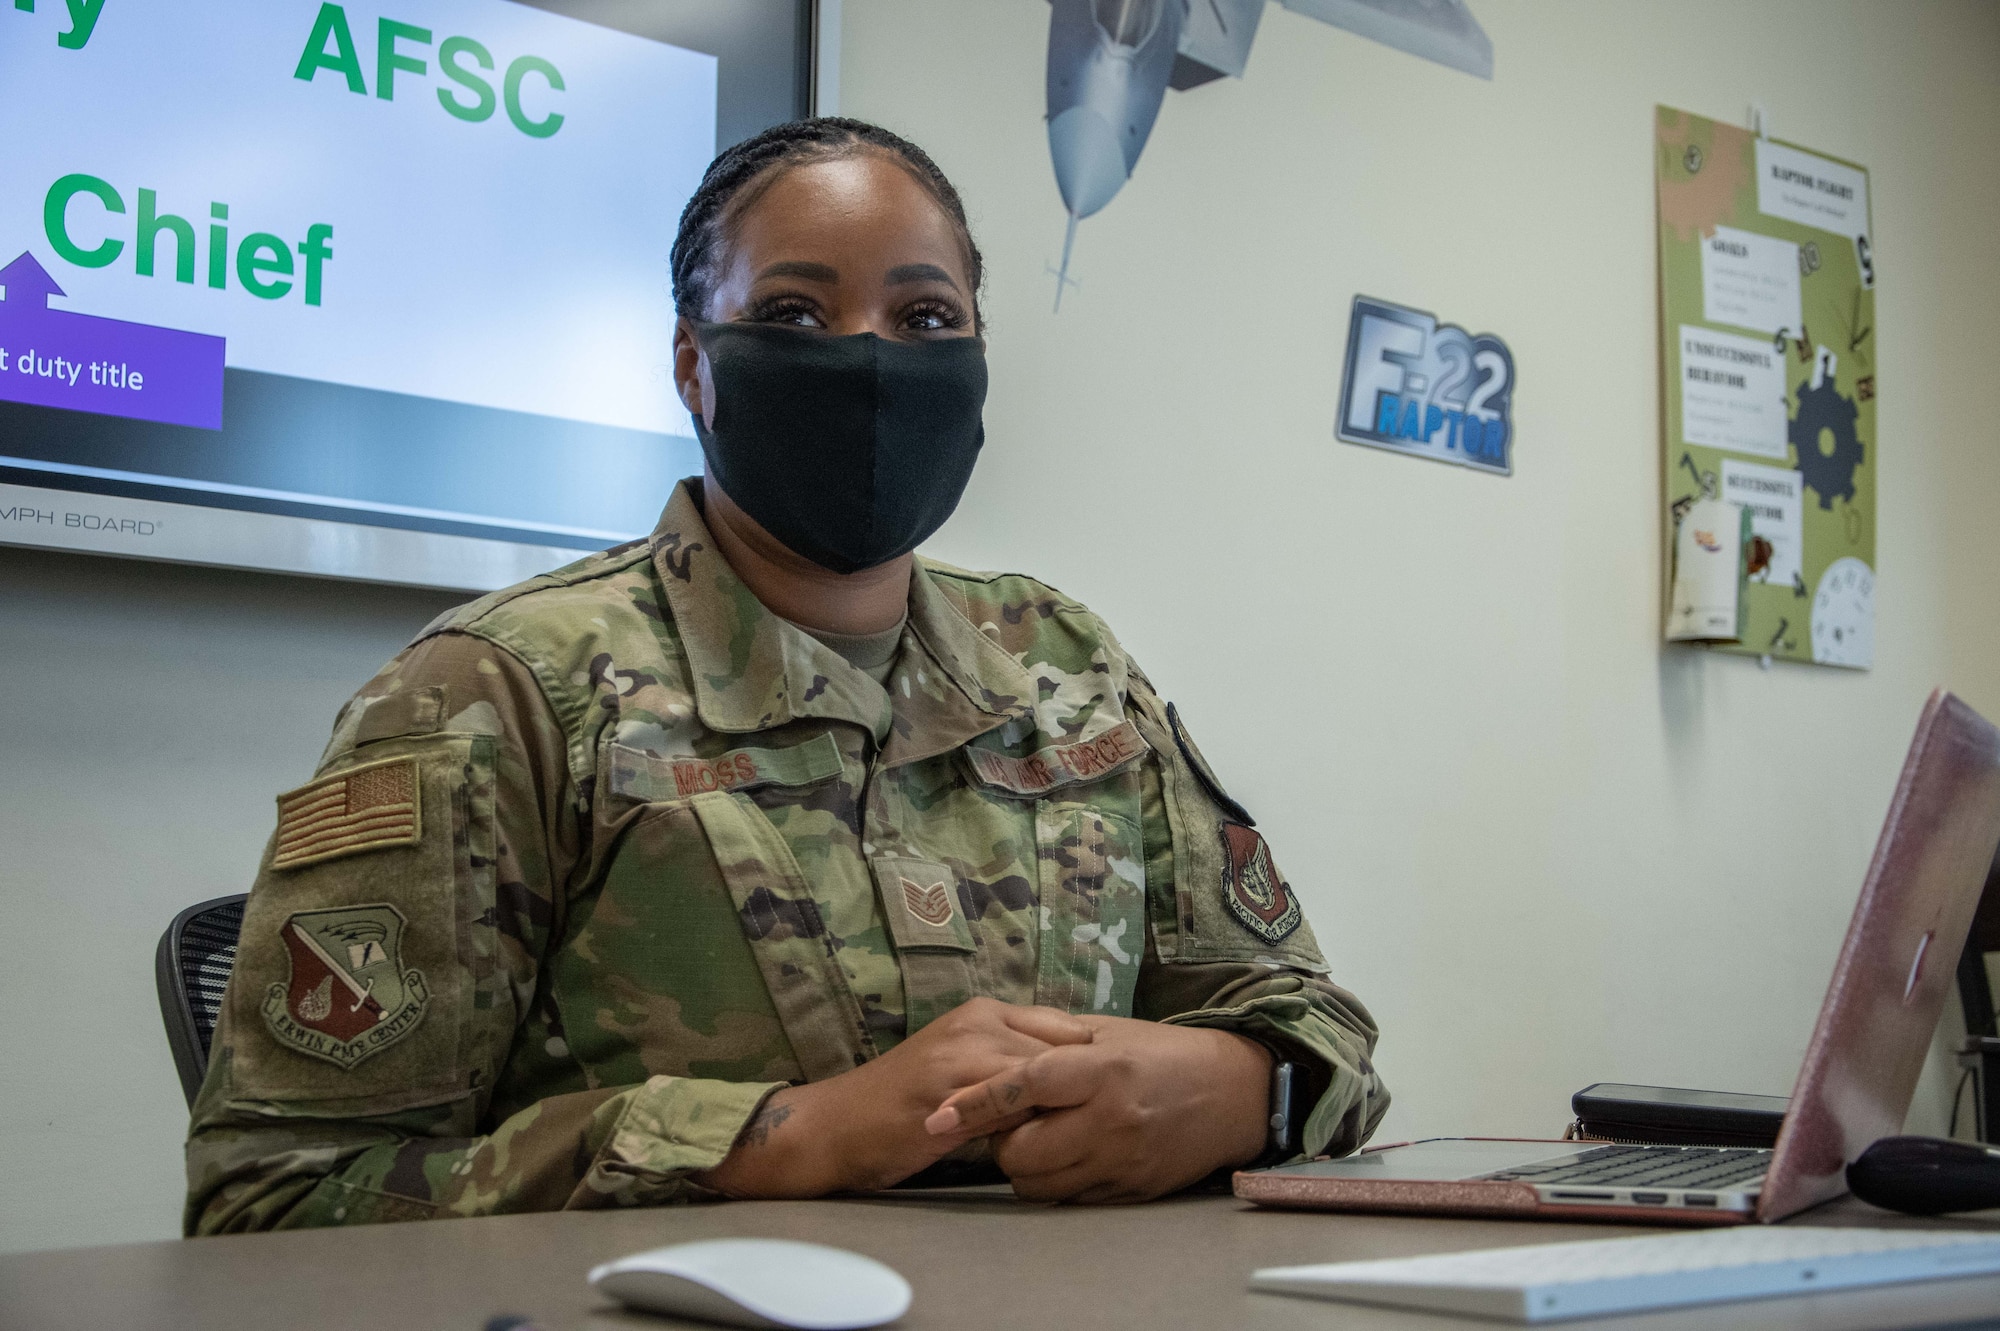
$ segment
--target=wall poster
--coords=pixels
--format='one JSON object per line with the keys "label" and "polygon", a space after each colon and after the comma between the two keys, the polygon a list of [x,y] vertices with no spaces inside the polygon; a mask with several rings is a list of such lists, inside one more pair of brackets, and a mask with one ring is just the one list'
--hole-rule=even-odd
{"label": "wall poster", "polygon": [[[1665,106],[1656,109],[1656,168],[1664,429],[1668,639],[1697,639],[1740,653],[1855,668],[1872,665],[1877,455],[1875,302],[1868,173],[1863,167]],[[1748,516],[1740,567],[1743,604],[1734,636],[1700,631],[1674,578],[1678,527],[1698,503],[1738,504]]]}

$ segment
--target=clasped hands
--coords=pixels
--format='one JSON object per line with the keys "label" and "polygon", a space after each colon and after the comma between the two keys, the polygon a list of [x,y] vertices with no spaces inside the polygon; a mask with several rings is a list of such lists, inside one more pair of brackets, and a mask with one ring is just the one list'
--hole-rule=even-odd
{"label": "clasped hands", "polygon": [[1222,1167],[1247,1163],[1264,1149],[1271,1056],[1261,1045],[1228,1032],[1014,1005],[977,997],[934,1021],[884,1055],[825,1081],[780,1090],[767,1099],[726,1160],[702,1177],[707,1186],[738,1197],[802,1197],[891,1187],[976,1138],[991,1138],[994,1160],[1022,1198],[1041,1201],[1134,1202],[1176,1191]]}

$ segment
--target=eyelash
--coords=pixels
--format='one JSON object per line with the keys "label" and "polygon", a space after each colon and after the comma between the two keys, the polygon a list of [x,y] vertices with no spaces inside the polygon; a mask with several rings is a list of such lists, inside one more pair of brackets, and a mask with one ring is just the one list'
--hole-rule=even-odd
{"label": "eyelash", "polygon": [[[750,322],[785,322],[798,315],[818,316],[819,310],[815,302],[800,295],[785,294],[768,297],[752,306],[746,315]],[[971,322],[965,312],[951,303],[934,299],[921,299],[913,303],[902,312],[899,324],[905,324],[913,318],[933,318],[936,324],[915,331],[937,331],[962,329]]]}
{"label": "eyelash", "polygon": [[756,303],[745,315],[751,322],[783,322],[790,316],[799,314],[817,315],[817,308],[810,300],[790,294],[766,298]]}
{"label": "eyelash", "polygon": [[970,321],[964,311],[949,303],[936,300],[919,300],[904,312],[904,320],[921,315],[934,317],[938,320],[937,329],[956,330],[966,327]]}

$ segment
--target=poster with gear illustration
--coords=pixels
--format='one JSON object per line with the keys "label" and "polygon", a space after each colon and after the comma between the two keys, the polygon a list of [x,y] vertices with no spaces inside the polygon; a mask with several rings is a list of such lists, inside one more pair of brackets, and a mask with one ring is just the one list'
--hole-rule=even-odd
{"label": "poster with gear illustration", "polygon": [[1670,590],[1680,521],[1698,501],[1739,504],[1749,514],[1737,639],[1711,643],[1725,651],[1852,668],[1868,668],[1873,661],[1877,454],[1875,301],[1868,172],[1858,165],[1665,106],[1657,108],[1656,164],[1665,436],[1666,568]]}

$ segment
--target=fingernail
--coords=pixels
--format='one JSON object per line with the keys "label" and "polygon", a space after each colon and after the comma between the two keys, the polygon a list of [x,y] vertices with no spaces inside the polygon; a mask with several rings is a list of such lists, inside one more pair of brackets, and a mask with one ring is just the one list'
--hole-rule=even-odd
{"label": "fingernail", "polygon": [[925,1121],[924,1126],[930,1135],[946,1135],[958,1129],[961,1123],[961,1116],[955,1106],[944,1106],[933,1112]]}

